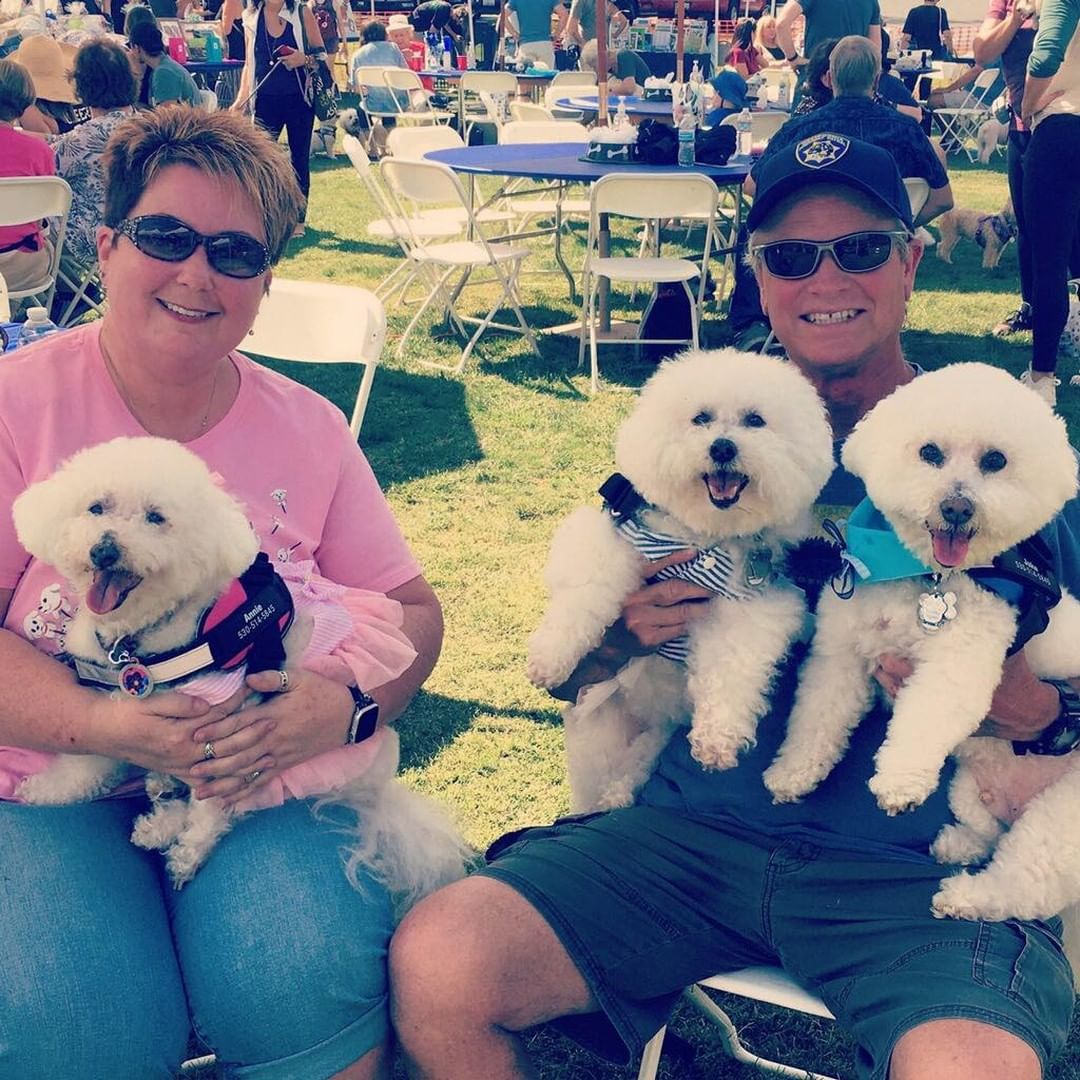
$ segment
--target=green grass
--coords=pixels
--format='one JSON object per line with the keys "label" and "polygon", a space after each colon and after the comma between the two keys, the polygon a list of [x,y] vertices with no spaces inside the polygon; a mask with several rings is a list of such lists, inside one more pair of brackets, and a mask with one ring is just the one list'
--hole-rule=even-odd
{"label": "green grass", "polygon": [[[389,313],[390,333],[360,440],[411,544],[443,603],[447,631],[442,657],[431,679],[400,723],[406,779],[452,806],[471,842],[481,848],[507,829],[548,821],[568,809],[559,715],[552,700],[529,685],[522,672],[526,637],[539,617],[542,601],[541,571],[553,526],[570,508],[590,499],[610,470],[614,429],[633,400],[613,387],[637,387],[652,369],[625,349],[601,350],[601,366],[609,388],[590,398],[586,378],[576,371],[576,339],[542,337],[538,357],[518,337],[485,336],[462,379],[432,372],[417,361],[454,362],[461,344],[418,333],[401,363],[392,354],[408,317],[400,305]],[[987,330],[1017,304],[1016,247],[1009,247],[996,271],[981,271],[978,250],[964,242],[950,268],[928,253],[920,270],[903,340],[910,359],[928,367],[959,360],[984,360],[1017,372],[1027,364],[1030,336],[1007,342],[990,337]],[[293,245],[278,271],[284,277],[315,278],[375,287],[399,261],[397,251],[365,237],[364,224],[373,216],[365,192],[343,156],[334,162],[315,162],[307,236]],[[851,1076],[851,1045],[830,1025],[735,999],[726,1000],[737,1023],[757,1050],[842,1076]],[[556,325],[577,317],[561,274],[553,273],[549,241],[537,241],[521,285],[528,319],[537,327]],[[667,1078],[724,1080],[750,1075],[721,1054],[714,1032],[683,1007],[674,1024],[696,1050],[693,1060],[667,1062],[660,1073]],[[543,1076],[578,1080],[636,1075],[636,1070],[611,1069],[548,1031],[532,1037]],[[992,168],[953,167],[952,178],[957,204],[996,211],[1005,200],[1006,184],[1000,157]],[[284,367],[348,409],[356,386],[352,372]],[[1074,1038],[1072,1051],[1049,1074],[1059,1080],[1080,1076],[1080,1039]],[[714,311],[704,331],[709,342],[724,342],[724,326]],[[1066,387],[1061,410],[1076,431],[1077,412]],[[627,294],[617,294],[616,307],[630,313]],[[635,240],[627,233],[616,244],[630,251]],[[580,236],[569,252],[580,263]]]}

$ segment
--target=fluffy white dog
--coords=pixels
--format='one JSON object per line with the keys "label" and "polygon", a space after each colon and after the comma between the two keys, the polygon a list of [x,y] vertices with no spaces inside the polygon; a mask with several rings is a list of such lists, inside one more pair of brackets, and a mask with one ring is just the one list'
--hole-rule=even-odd
{"label": "fluffy white dog", "polygon": [[575,809],[629,804],[677,722],[685,722],[687,694],[692,707],[691,752],[707,767],[728,768],[754,739],[776,668],[804,621],[804,595],[776,575],[786,543],[807,535],[810,508],[833,468],[831,433],[822,403],[809,383],[792,365],[774,358],[728,350],[687,353],[662,365],[642,390],[635,407],[618,432],[615,465],[636,494],[608,509],[581,507],[558,526],[545,575],[551,602],[529,645],[527,671],[533,684],[549,688],[562,684],[620,615],[625,599],[643,584],[644,558],[693,547],[696,558],[661,575],[687,577],[716,593],[703,617],[694,620],[688,638],[627,666],[614,681],[597,687],[567,718],[566,739]]}
{"label": "fluffy white dog", "polygon": [[1008,123],[1001,120],[996,116],[992,116],[981,124],[977,132],[978,154],[979,161],[983,164],[988,164],[996,148],[1007,143],[1009,127]]}
{"label": "fluffy white dog", "polygon": [[[203,616],[254,562],[260,546],[242,506],[218,484],[202,460],[176,442],[154,438],[120,438],[77,453],[48,478],[28,488],[14,503],[13,515],[20,542],[28,552],[55,568],[78,594],[80,604],[66,631],[65,654],[82,665],[81,677],[120,684],[116,692],[135,692],[149,669],[135,658],[174,653],[198,638]],[[362,861],[374,867],[404,904],[463,872],[464,846],[436,806],[392,780],[398,761],[397,735],[386,728],[348,753],[366,748],[369,757],[344,769],[350,782],[333,792],[333,800],[357,808],[361,838],[350,854],[348,869],[352,876]],[[168,869],[177,888],[191,878],[238,815],[215,799],[164,798],[180,785],[170,778],[151,773],[145,781],[155,807],[137,820],[132,838],[140,846],[165,850]],[[93,798],[115,788],[130,772],[126,764],[95,755],[58,755],[52,765],[22,781],[17,794],[30,804],[64,804]],[[297,667],[312,636],[313,618],[300,606],[285,641],[288,667]],[[401,674],[415,654],[401,635],[391,674]],[[171,691],[196,685],[189,679],[166,683]],[[242,666],[232,676],[242,682]]]}
{"label": "fluffy white dog", "polygon": [[[876,755],[876,773],[869,784],[880,806],[892,815],[918,805],[936,788],[945,759],[986,717],[1017,627],[1015,607],[967,574],[1017,546],[1048,523],[1077,489],[1077,464],[1062,422],[1042,399],[1002,370],[979,364],[958,364],[920,376],[882,401],[859,423],[844,445],[842,463],[865,481],[867,493],[905,548],[932,572],[923,576],[857,584],[849,600],[826,589],[819,604],[812,652],[804,666],[785,742],[763,779],[778,802],[794,801],[817,787],[844,753],[850,733],[870,704],[874,668],[883,653],[905,656],[915,669],[896,697],[886,739]],[[1080,629],[1080,604],[1066,593],[1054,613],[1055,623]]]}

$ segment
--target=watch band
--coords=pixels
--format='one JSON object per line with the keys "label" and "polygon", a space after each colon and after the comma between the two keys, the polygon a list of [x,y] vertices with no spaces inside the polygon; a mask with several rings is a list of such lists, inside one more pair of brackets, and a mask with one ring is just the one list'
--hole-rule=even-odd
{"label": "watch band", "polygon": [[377,702],[358,687],[349,686],[349,690],[354,702],[354,709],[345,745],[355,745],[373,736],[377,730],[379,715],[379,706]]}
{"label": "watch band", "polygon": [[1033,740],[1020,741],[1014,740],[1012,744],[1014,754],[1022,756],[1028,753],[1047,756],[1061,756],[1070,752],[1080,744],[1080,696],[1069,682],[1061,680],[1047,680],[1058,692],[1061,704],[1059,716]]}

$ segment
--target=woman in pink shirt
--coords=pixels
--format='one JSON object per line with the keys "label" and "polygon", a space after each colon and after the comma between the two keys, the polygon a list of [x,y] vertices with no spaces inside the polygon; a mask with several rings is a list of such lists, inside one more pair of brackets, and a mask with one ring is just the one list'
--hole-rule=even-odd
{"label": "woman in pink shirt", "polygon": [[[302,199],[286,154],[238,114],[173,107],[138,114],[120,126],[105,151],[106,223],[97,232],[97,256],[110,303],[103,321],[52,336],[0,366],[0,501],[5,505],[79,449],[119,436],[152,434],[182,442],[208,464],[242,503],[271,561],[305,563],[340,585],[379,592],[401,606],[401,629],[417,656],[403,674],[371,690],[384,723],[399,716],[435,664],[441,643],[441,611],[340,411],[323,398],[234,352],[251,326],[300,212]],[[129,843],[133,818],[147,808],[143,796],[109,798],[59,807],[25,806],[0,793],[0,908],[5,914],[0,950],[6,985],[0,1076],[174,1076],[193,1029],[228,1074],[274,1080],[339,1076],[356,1080],[383,1075],[389,1031],[385,962],[393,921],[391,900],[379,879],[362,871],[360,890],[349,884],[342,864],[343,830],[358,827],[351,813],[330,806],[314,817],[307,800],[292,800],[240,818],[190,884],[176,893],[162,877],[160,858]],[[351,688],[311,670],[250,674],[247,685],[268,695],[262,703],[239,712],[237,696],[218,707],[174,691],[119,698],[83,686],[55,659],[74,600],[54,569],[27,557],[5,512],[0,522],[0,772],[42,752],[98,753],[181,778],[199,797],[241,802],[295,767],[349,742],[359,705]]]}
{"label": "woman in pink shirt", "polygon": [[[0,60],[0,177],[50,176],[55,174],[53,153],[44,140],[14,129],[14,123],[34,100],[34,85],[26,69],[12,60]],[[49,244],[38,221],[0,227],[0,274],[11,291],[22,289],[42,280],[47,272],[50,258]]]}
{"label": "woman in pink shirt", "polygon": [[732,45],[727,57],[726,65],[735,69],[745,79],[749,78],[766,66],[754,42],[755,21],[749,18],[739,19],[736,25],[732,41]]}

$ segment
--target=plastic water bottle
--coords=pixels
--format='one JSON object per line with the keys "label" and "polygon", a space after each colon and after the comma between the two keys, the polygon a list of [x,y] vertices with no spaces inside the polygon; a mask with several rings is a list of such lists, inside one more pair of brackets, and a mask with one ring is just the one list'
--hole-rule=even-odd
{"label": "plastic water bottle", "polygon": [[752,118],[748,108],[744,108],[738,115],[736,120],[737,142],[737,157],[743,160],[750,159],[752,146]]}
{"label": "plastic water bottle", "polygon": [[206,36],[206,61],[209,63],[217,63],[222,61],[223,57],[223,49],[221,40],[216,33],[212,32]]}
{"label": "plastic water bottle", "polygon": [[777,107],[787,111],[790,107],[789,81],[785,78],[779,83],[777,97]]}
{"label": "plastic water bottle", "polygon": [[517,49],[517,42],[515,38],[507,36],[504,43],[504,61],[506,69],[512,69],[515,65]]}
{"label": "plastic water bottle", "polygon": [[27,317],[21,328],[18,343],[19,348],[33,344],[59,328],[50,320],[47,309],[43,307],[30,307],[27,311]]}
{"label": "plastic water bottle", "polygon": [[448,70],[454,68],[452,48],[453,49],[451,38],[447,35],[444,35],[442,39],[441,64],[442,68]]}
{"label": "plastic water bottle", "polygon": [[695,130],[692,115],[688,114],[682,118],[678,132],[677,164],[681,167],[695,167]]}

